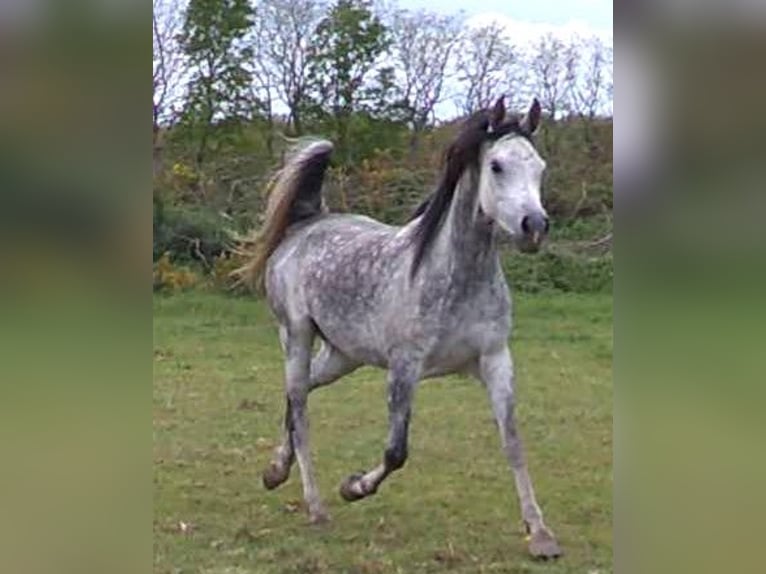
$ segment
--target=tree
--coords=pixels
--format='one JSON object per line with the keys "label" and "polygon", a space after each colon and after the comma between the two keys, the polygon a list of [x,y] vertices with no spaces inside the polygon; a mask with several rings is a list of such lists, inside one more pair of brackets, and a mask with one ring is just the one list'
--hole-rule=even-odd
{"label": "tree", "polygon": [[[376,69],[379,59],[391,43],[386,28],[364,0],[337,0],[325,18],[321,20],[316,30],[314,44],[310,53],[309,78],[315,110],[332,116],[337,144],[343,154],[346,150],[349,121],[353,112],[361,109],[375,99],[375,92],[368,83]],[[377,77],[385,76],[384,67],[378,66]]]}
{"label": "tree", "polygon": [[233,119],[234,123],[249,115],[252,110],[251,89],[252,77],[249,65],[253,57],[252,49],[243,41],[252,25],[253,11],[247,0],[190,0],[186,11],[180,44],[190,64],[191,75],[187,88],[187,97],[183,115],[183,122],[197,148],[196,159],[198,166],[204,162],[215,120]]}
{"label": "tree", "polygon": [[488,107],[498,96],[509,83],[509,73],[517,60],[514,49],[505,38],[502,27],[495,23],[486,26],[469,30],[460,45],[457,63],[459,81],[463,87],[463,97],[459,105],[463,113],[469,114],[479,109]]}
{"label": "tree", "polygon": [[153,0],[152,31],[153,45],[153,155],[156,173],[161,161],[162,142],[161,131],[162,124],[171,124],[176,114],[175,107],[182,91],[182,84],[185,65],[182,52],[178,44],[178,38],[182,25],[182,13],[179,9],[179,0]]}
{"label": "tree", "polygon": [[251,98],[266,121],[266,147],[269,158],[273,157],[274,121],[274,105],[278,96],[279,77],[277,72],[277,68],[271,58],[271,46],[269,40],[274,29],[266,10],[267,2],[256,6],[254,12],[254,22],[246,41],[253,51]]}
{"label": "tree", "polygon": [[412,151],[416,148],[418,135],[426,126],[431,118],[435,105],[441,101],[447,70],[452,60],[454,48],[460,40],[460,25],[458,19],[452,16],[441,16],[424,11],[400,11],[394,14],[392,25],[392,52],[397,80],[397,98],[396,107],[401,111],[404,120],[408,122],[412,131],[410,146]]}
{"label": "tree", "polygon": [[[574,110],[583,121],[584,125],[584,137],[586,145],[591,149],[593,144],[591,130],[593,122],[599,110],[603,108],[608,98],[608,84],[609,80],[608,69],[609,51],[600,39],[594,36],[580,43],[580,56],[579,60],[571,59],[568,63],[575,69],[570,73],[574,78],[571,85],[571,98]],[[575,66],[578,61],[580,66]]]}
{"label": "tree", "polygon": [[[571,112],[570,102],[568,98],[570,91],[569,87],[574,84],[577,65],[577,45],[575,40],[568,44],[548,32],[541,37],[534,46],[529,64],[532,74],[533,88],[539,100],[544,111],[551,120],[556,120],[559,113],[569,107]],[[553,137],[550,130],[543,124],[543,136],[545,148],[551,153],[555,153],[558,147],[558,137]]]}
{"label": "tree", "polygon": [[533,48],[533,54],[529,63],[532,72],[534,87],[544,111],[554,120],[567,106],[569,93],[568,88],[574,81],[574,72],[576,68],[577,48],[576,42],[567,43],[548,32],[540,38]]}
{"label": "tree", "polygon": [[613,70],[614,52],[613,45],[609,44],[604,46],[602,69],[604,86],[603,93],[603,113],[610,116],[613,114],[613,99],[614,81]]}
{"label": "tree", "polygon": [[268,83],[270,89],[287,107],[289,111],[288,122],[297,136],[303,132],[302,116],[307,90],[310,45],[314,40],[313,33],[320,19],[324,5],[322,0],[269,0],[258,3],[255,10],[256,25],[254,39],[256,45],[257,61],[255,76],[261,84]]}

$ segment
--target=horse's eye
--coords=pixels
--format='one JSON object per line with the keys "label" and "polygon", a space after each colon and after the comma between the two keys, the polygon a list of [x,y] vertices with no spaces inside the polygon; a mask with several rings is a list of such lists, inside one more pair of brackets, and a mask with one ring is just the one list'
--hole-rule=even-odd
{"label": "horse's eye", "polygon": [[492,172],[496,173],[501,173],[503,170],[502,166],[496,160],[492,160],[490,165]]}

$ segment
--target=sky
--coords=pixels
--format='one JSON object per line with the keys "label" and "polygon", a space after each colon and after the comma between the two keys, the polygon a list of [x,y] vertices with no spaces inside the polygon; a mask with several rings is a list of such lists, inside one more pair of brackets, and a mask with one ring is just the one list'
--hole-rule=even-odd
{"label": "sky", "polygon": [[[379,0],[384,5],[392,5],[413,10],[421,9],[444,14],[464,14],[468,27],[482,27],[496,22],[506,29],[508,39],[518,48],[530,47],[542,36],[549,33],[566,41],[575,35],[581,38],[598,37],[606,46],[613,46],[612,22],[613,18],[612,0]],[[454,101],[439,102],[434,110],[438,119],[449,119],[459,112]]]}
{"label": "sky", "polygon": [[421,8],[446,14],[464,12],[470,21],[484,21],[494,18],[508,25],[512,30],[522,33],[536,34],[540,31],[576,30],[584,34],[594,34],[605,39],[612,37],[612,27],[613,13],[611,0],[446,0],[407,0],[398,4],[414,10]]}
{"label": "sky", "polygon": [[[532,46],[541,36],[549,33],[566,41],[574,35],[584,38],[597,37],[607,46],[613,46],[612,20],[613,16],[612,0],[390,0],[381,0],[384,4],[388,3],[414,10],[421,9],[444,14],[464,14],[468,27],[478,27],[496,23],[504,27],[511,43],[522,49]],[[438,103],[434,111],[438,119],[449,119],[459,112],[454,101],[445,101]],[[604,112],[608,114],[612,105],[608,105]]]}

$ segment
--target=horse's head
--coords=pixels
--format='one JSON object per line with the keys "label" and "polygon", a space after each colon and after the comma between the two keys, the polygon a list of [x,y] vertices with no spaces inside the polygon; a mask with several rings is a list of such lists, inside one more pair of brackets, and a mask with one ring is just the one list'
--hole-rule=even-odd
{"label": "horse's head", "polygon": [[[417,246],[412,267],[413,276],[446,217],[457,188],[466,173],[478,174],[478,201],[475,205],[480,209],[484,218],[492,222],[514,241],[523,252],[534,252],[538,250],[548,230],[548,217],[541,203],[541,182],[545,164],[532,143],[532,138],[540,123],[541,110],[539,102],[535,100],[524,118],[506,117],[504,97],[500,97],[492,109],[479,111],[467,120],[445,154],[444,168],[439,186],[417,209],[412,218],[418,220],[413,237]],[[476,186],[476,181],[473,177],[470,182]]]}
{"label": "horse's head", "polygon": [[503,97],[501,97],[490,111],[486,122],[487,138],[479,156],[479,206],[485,215],[512,238],[522,251],[533,252],[538,250],[548,231],[549,221],[541,200],[541,185],[545,164],[531,140],[540,123],[541,110],[539,102],[535,99],[525,116],[521,119],[507,117]]}

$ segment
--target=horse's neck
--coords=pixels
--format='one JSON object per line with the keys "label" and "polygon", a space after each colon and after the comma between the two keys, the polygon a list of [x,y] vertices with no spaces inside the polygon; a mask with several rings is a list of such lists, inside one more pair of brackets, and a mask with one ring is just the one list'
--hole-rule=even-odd
{"label": "horse's neck", "polygon": [[478,208],[478,174],[471,170],[466,172],[460,180],[446,221],[442,230],[444,245],[454,273],[462,273],[468,277],[477,278],[486,274],[494,274],[497,264],[497,248],[491,223],[483,216]]}

